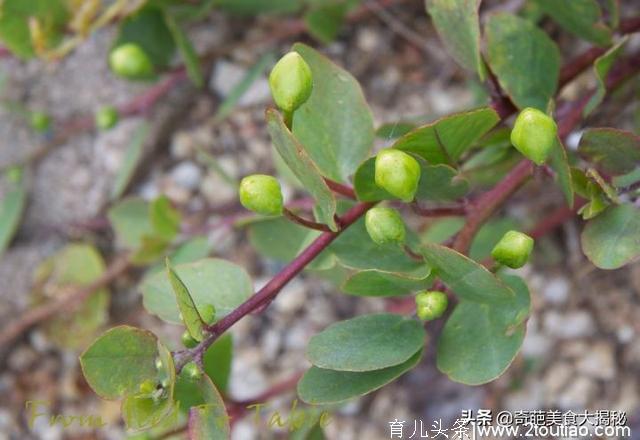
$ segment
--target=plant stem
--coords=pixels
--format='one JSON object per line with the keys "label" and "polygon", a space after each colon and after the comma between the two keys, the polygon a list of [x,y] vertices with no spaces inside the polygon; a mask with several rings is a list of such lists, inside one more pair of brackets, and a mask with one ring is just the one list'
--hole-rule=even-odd
{"label": "plant stem", "polygon": [[327,225],[305,219],[297,215],[285,207],[283,210],[283,215],[291,221],[304,227],[324,232],[330,232],[331,230]]}
{"label": "plant stem", "polygon": [[420,206],[418,202],[414,201],[410,205],[413,212],[420,216],[425,217],[432,217],[455,216],[464,216],[466,212],[466,208],[465,204],[461,204],[450,206],[436,207],[428,208]]}
{"label": "plant stem", "polygon": [[128,254],[122,254],[114,259],[113,261],[101,276],[91,283],[77,290],[73,290],[57,299],[31,309],[16,320],[5,326],[0,333],[0,347],[11,342],[14,339],[39,322],[49,318],[63,311],[66,313],[72,313],[72,308],[80,304],[96,291],[106,286],[131,267],[131,265]]}
{"label": "plant stem", "polygon": [[355,222],[372,207],[375,203],[359,203],[346,212],[340,219],[341,229],[336,232],[324,232],[301,253],[264,286],[257,292],[219,321],[207,328],[209,335],[194,348],[180,351],[174,353],[176,368],[177,372],[192,358],[202,355],[215,340],[244,316],[266,305],[273,300],[285,285],[298,274],[317,256],[325,249],[339,236],[341,232]]}
{"label": "plant stem", "polygon": [[325,182],[330,189],[336,193],[345,196],[345,197],[353,200],[357,200],[357,196],[353,188],[349,186],[340,183],[332,180],[328,178],[324,178]]}

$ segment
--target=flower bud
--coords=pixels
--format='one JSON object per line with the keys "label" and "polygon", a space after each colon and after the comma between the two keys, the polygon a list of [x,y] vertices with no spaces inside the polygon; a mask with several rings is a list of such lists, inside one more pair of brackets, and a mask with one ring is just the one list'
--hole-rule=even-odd
{"label": "flower bud", "polygon": [[500,240],[492,250],[492,256],[495,261],[511,268],[521,268],[528,260],[533,248],[534,240],[526,234],[516,231],[508,231]]}
{"label": "flower bud", "polygon": [[383,207],[374,207],[367,212],[365,218],[365,226],[368,233],[371,238],[375,243],[380,245],[388,243],[404,243],[406,231],[404,223],[400,215],[395,209]]}
{"label": "flower bud", "polygon": [[193,362],[188,362],[183,368],[183,373],[188,379],[196,381],[200,379],[202,377],[202,373],[198,366]]}
{"label": "flower bud", "polygon": [[95,126],[102,130],[107,130],[114,127],[118,123],[119,115],[117,109],[111,106],[107,106],[98,110],[95,116]]}
{"label": "flower bud", "polygon": [[438,291],[424,291],[418,293],[415,298],[416,306],[416,312],[419,318],[424,321],[427,321],[439,318],[445,313],[448,305],[448,297],[444,292]]}
{"label": "flower bud", "polygon": [[212,304],[206,304],[199,309],[199,313],[201,317],[206,324],[211,324],[214,322],[216,315],[216,310],[214,305]]}
{"label": "flower bud", "polygon": [[511,132],[511,143],[526,157],[538,165],[543,164],[547,159],[553,147],[557,133],[557,125],[553,119],[541,111],[534,108],[526,108],[520,112],[515,121],[514,126]]}
{"label": "flower bud", "polygon": [[109,65],[114,73],[122,77],[129,79],[144,79],[152,77],[155,71],[153,63],[145,51],[138,45],[134,43],[125,43],[112,50],[109,56]]}
{"label": "flower bud", "polygon": [[310,97],[313,86],[311,69],[301,55],[296,52],[292,51],[283,56],[276,64],[272,70],[269,77],[269,83],[274,101],[279,108],[286,113],[291,113],[301,106]]}
{"label": "flower bud", "polygon": [[247,209],[263,215],[281,215],[283,208],[283,198],[279,182],[274,177],[266,175],[251,175],[242,179],[239,190],[240,203]]}
{"label": "flower bud", "polygon": [[48,131],[50,127],[51,123],[51,117],[46,113],[39,111],[35,111],[30,114],[30,119],[29,121],[31,128],[40,133]]}
{"label": "flower bud", "polygon": [[151,380],[144,380],[139,386],[139,392],[144,395],[149,395],[156,391],[156,383]]}
{"label": "flower bud", "polygon": [[195,347],[198,343],[190,334],[186,329],[181,336],[181,340],[183,344],[186,348],[191,348]]}
{"label": "flower bud", "polygon": [[420,178],[421,169],[417,160],[408,154],[396,149],[387,149],[379,152],[375,161],[375,181],[376,185],[384,189],[392,195],[406,202],[410,202],[414,199]]}

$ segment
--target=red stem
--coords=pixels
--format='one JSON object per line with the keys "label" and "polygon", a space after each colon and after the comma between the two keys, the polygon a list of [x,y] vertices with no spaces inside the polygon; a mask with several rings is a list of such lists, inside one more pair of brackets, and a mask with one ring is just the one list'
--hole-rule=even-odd
{"label": "red stem", "polygon": [[308,220],[297,215],[285,207],[283,210],[283,215],[287,218],[293,222],[302,226],[308,228],[325,232],[331,232],[330,228],[327,225],[320,223]]}
{"label": "red stem", "polygon": [[330,189],[336,193],[344,196],[348,198],[354,200],[358,200],[354,189],[348,186],[324,177],[325,182]]}
{"label": "red stem", "polygon": [[204,351],[222,334],[246,315],[265,306],[274,299],[284,286],[297,275],[316,257],[339,236],[341,232],[355,222],[372,207],[375,203],[359,203],[352,208],[339,218],[340,230],[336,232],[324,232],[301,253],[269,281],[266,285],[231,312],[216,323],[208,327],[209,335],[194,348],[173,353],[176,359],[176,370],[179,371],[189,359],[196,358],[203,355]]}

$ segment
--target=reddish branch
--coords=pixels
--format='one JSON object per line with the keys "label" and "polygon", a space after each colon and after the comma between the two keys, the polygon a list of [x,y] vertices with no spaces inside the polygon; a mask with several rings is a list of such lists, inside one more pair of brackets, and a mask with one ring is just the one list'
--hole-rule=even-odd
{"label": "reddish branch", "polygon": [[285,207],[283,210],[283,215],[290,220],[295,223],[308,228],[325,232],[331,232],[331,229],[327,225],[309,220],[301,217],[297,215]]}
{"label": "reddish branch", "polygon": [[131,266],[128,255],[119,255],[114,260],[103,274],[93,282],[77,290],[73,290],[57,299],[48,302],[40,306],[36,306],[28,311],[17,320],[10,323],[1,330],[0,334],[0,347],[10,342],[34,325],[59,313],[63,313],[68,314],[76,307],[81,304],[96,291],[108,285]]}
{"label": "reddish branch", "polygon": [[197,359],[201,357],[206,349],[221,335],[238,321],[248,314],[269,304],[287,283],[302,271],[305,267],[339,236],[342,231],[354,223],[372,207],[374,203],[360,203],[352,207],[349,211],[339,218],[340,230],[336,232],[324,232],[301,253],[264,286],[247,300],[223,318],[208,328],[209,334],[200,344],[192,349],[175,352],[176,368],[178,372],[188,360],[193,358]]}

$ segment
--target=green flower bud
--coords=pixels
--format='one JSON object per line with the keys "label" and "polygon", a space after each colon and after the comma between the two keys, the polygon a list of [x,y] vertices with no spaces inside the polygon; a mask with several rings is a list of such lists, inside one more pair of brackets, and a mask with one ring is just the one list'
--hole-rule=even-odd
{"label": "green flower bud", "polygon": [[553,119],[541,111],[534,108],[526,108],[520,112],[515,121],[514,126],[511,132],[511,143],[526,157],[538,165],[543,164],[547,159],[553,147],[557,133],[557,125]]}
{"label": "green flower bud", "polygon": [[212,324],[215,320],[216,314],[216,310],[214,305],[212,304],[206,304],[199,309],[199,313],[201,317],[206,324]]}
{"label": "green flower bud", "polygon": [[109,56],[109,65],[114,73],[122,77],[129,79],[146,79],[151,77],[155,74],[155,69],[151,60],[145,51],[138,45],[134,43],[125,43],[112,50]]}
{"label": "green flower bud", "polygon": [[40,133],[48,131],[50,127],[51,123],[51,117],[46,113],[39,111],[31,112],[29,121],[31,128]]}
{"label": "green flower bud", "polygon": [[365,218],[365,226],[369,235],[374,242],[381,245],[387,243],[403,243],[406,235],[405,226],[401,216],[395,209],[382,207],[374,207],[367,212]]}
{"label": "green flower bud", "polygon": [[416,306],[416,312],[419,318],[424,321],[427,321],[439,318],[445,313],[448,305],[448,297],[444,292],[438,291],[424,291],[418,293],[415,298]]}
{"label": "green flower bud", "polygon": [[270,74],[269,79],[269,83],[274,101],[279,108],[286,113],[292,113],[304,103],[307,101],[311,94],[313,86],[311,69],[304,59],[296,52],[292,51],[283,56],[276,64]]}
{"label": "green flower bud", "polygon": [[414,199],[420,178],[421,170],[420,166],[417,160],[408,154],[396,149],[387,149],[379,152],[375,161],[375,181],[376,185],[384,189],[392,195],[401,199],[406,202],[410,202]]}
{"label": "green flower bud", "polygon": [[99,129],[103,130],[107,130],[114,127],[118,123],[119,115],[117,109],[112,106],[107,106],[98,110],[95,116],[95,124]]}
{"label": "green flower bud", "polygon": [[150,380],[144,380],[139,386],[139,391],[140,393],[145,395],[149,395],[155,392],[156,390],[156,384],[154,381]]}
{"label": "green flower bud", "polygon": [[498,262],[512,268],[520,268],[528,261],[534,245],[534,239],[525,234],[517,231],[508,231],[500,240],[492,250],[492,257]]}
{"label": "green flower bud", "polygon": [[183,373],[188,379],[196,381],[202,378],[202,373],[198,366],[193,362],[188,362],[183,368]]}
{"label": "green flower bud", "polygon": [[195,339],[191,337],[190,333],[186,330],[182,333],[181,338],[181,340],[183,344],[186,348],[191,348],[195,347],[198,343]]}
{"label": "green flower bud", "polygon": [[241,204],[247,209],[260,214],[267,215],[281,215],[283,208],[283,198],[279,182],[274,177],[266,175],[252,175],[243,178],[240,184],[239,195]]}

